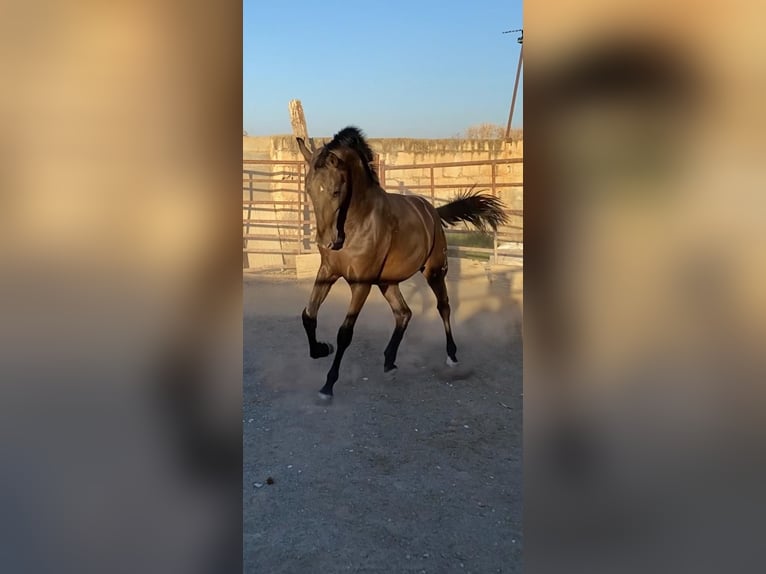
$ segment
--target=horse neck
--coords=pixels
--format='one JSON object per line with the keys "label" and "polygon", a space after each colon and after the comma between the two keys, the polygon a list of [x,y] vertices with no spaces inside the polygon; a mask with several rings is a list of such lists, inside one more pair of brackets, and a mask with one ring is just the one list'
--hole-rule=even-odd
{"label": "horse neck", "polygon": [[348,211],[360,216],[366,215],[374,206],[378,197],[382,191],[377,183],[370,178],[362,167],[352,170],[351,200]]}

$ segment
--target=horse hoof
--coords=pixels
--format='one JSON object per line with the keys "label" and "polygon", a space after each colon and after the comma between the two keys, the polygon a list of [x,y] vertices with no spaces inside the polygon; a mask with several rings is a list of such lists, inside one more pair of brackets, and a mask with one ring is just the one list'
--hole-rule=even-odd
{"label": "horse hoof", "polygon": [[318,398],[325,402],[332,400],[333,396],[332,394],[327,394],[320,391],[319,393],[318,391]]}
{"label": "horse hoof", "polygon": [[398,368],[395,364],[393,365],[384,365],[384,373],[389,373],[396,370]]}
{"label": "horse hoof", "polygon": [[315,351],[310,353],[311,358],[316,359],[326,357],[334,352],[334,347],[329,343],[318,343],[319,349]]}
{"label": "horse hoof", "polygon": [[446,365],[449,367],[454,367],[458,365],[459,364],[458,361],[454,361],[448,356],[446,360]]}

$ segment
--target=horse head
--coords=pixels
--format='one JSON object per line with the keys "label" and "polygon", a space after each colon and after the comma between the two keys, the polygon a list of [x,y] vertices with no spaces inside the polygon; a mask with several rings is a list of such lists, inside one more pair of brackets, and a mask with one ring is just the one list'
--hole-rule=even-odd
{"label": "horse head", "polygon": [[369,164],[372,159],[372,153],[357,128],[349,127],[337,133],[332,140],[317,150],[311,151],[302,138],[296,138],[300,151],[308,165],[306,180],[306,189],[311,199],[317,221],[317,241],[319,245],[337,249],[341,248],[345,239],[344,225],[352,197],[352,191],[355,181],[361,194],[367,179],[377,182],[377,175]]}

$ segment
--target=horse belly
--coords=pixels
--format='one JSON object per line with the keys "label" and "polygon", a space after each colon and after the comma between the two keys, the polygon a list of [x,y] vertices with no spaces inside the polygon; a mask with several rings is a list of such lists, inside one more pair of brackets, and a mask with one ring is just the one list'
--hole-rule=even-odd
{"label": "horse belly", "polygon": [[431,247],[431,238],[424,232],[413,232],[405,235],[399,232],[394,237],[380,276],[382,282],[399,282],[407,279],[419,271],[423,266]]}

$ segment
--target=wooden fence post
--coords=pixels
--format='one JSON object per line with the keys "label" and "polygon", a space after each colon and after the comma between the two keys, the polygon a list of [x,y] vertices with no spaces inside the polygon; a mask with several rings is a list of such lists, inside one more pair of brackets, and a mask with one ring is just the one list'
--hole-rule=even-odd
{"label": "wooden fence post", "polygon": [[303,138],[308,144],[308,134],[305,116],[300,100],[294,99],[289,102],[288,108],[289,107],[290,119],[294,137]]}
{"label": "wooden fence post", "polygon": [[[302,177],[302,166],[298,167],[298,183],[300,192],[299,211],[299,215],[302,219],[302,224],[300,230],[299,252],[309,253],[311,251],[310,208],[305,185],[305,178]],[[313,148],[313,142],[309,139],[306,121],[301,101],[293,98],[288,105],[293,136],[302,138],[309,146]]]}

